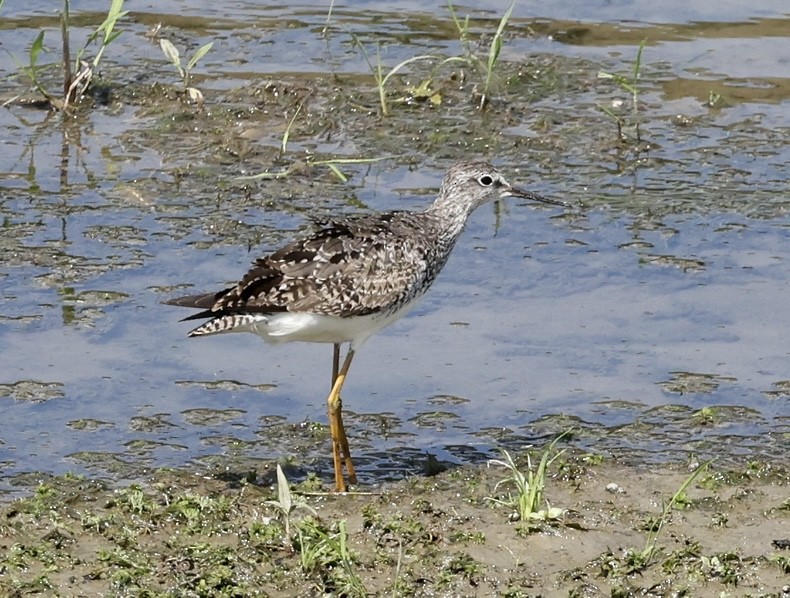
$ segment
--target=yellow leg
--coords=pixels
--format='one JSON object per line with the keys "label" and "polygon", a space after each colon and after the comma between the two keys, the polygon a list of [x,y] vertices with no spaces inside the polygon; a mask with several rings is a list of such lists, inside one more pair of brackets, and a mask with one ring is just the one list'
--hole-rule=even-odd
{"label": "yellow leg", "polygon": [[339,372],[339,362],[341,345],[336,342],[333,346],[333,364],[331,384],[330,389],[333,388]]}
{"label": "yellow leg", "polygon": [[355,471],[352,461],[348,442],[342,420],[342,401],[340,397],[340,393],[344,383],[354,355],[354,351],[350,347],[343,364],[335,378],[332,389],[327,399],[328,415],[332,444],[336,491],[344,492],[347,488],[343,473],[343,463],[345,459],[345,465],[348,475],[348,481],[351,485],[357,483]]}

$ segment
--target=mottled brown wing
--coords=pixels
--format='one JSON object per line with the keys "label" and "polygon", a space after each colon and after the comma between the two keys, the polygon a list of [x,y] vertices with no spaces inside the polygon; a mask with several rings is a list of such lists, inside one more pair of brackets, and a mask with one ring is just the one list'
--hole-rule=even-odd
{"label": "mottled brown wing", "polygon": [[212,308],[213,312],[274,311],[306,312],[342,316],[366,315],[396,305],[413,294],[413,289],[425,278],[427,253],[431,250],[414,228],[418,222],[408,212],[394,212],[383,215],[367,216],[323,223],[311,235],[293,242],[268,256],[258,259],[238,285],[220,296]]}

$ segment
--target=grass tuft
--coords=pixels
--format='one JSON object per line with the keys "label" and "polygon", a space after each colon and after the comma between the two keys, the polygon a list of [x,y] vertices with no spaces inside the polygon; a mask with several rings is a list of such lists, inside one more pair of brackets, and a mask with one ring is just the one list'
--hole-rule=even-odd
{"label": "grass tuft", "polygon": [[459,37],[465,52],[467,62],[483,77],[483,84],[478,105],[478,110],[484,110],[489,103],[494,74],[504,41],[504,33],[515,6],[515,0],[511,4],[500,19],[497,29],[489,45],[485,61],[481,60],[471,48],[469,30],[469,15],[465,17],[463,21],[459,20],[451,1],[448,0],[448,9],[459,33]]}
{"label": "grass tuft", "polygon": [[564,509],[553,507],[546,501],[546,509],[540,508],[544,501],[544,494],[548,466],[566,451],[555,452],[555,447],[558,441],[569,434],[573,430],[568,430],[554,439],[542,453],[537,467],[533,467],[531,457],[527,454],[527,468],[525,472],[519,468],[511,456],[506,450],[502,451],[504,460],[491,460],[488,465],[497,465],[505,467],[508,471],[509,477],[497,483],[495,489],[507,484],[515,488],[515,495],[508,493],[507,497],[503,499],[488,497],[489,501],[514,509],[515,520],[526,522],[538,520],[539,521],[558,520],[564,513]]}
{"label": "grass tuft", "polygon": [[385,74],[385,69],[381,62],[380,50],[377,46],[376,57],[376,64],[373,63],[364,45],[358,37],[352,34],[353,44],[359,48],[375,79],[379,96],[380,107],[382,116],[388,116],[389,112],[386,87],[389,80],[399,71],[406,66],[418,61],[435,60],[436,58],[431,55],[421,55],[415,56],[401,62],[390,69]]}
{"label": "grass tuft", "polygon": [[[78,51],[73,71],[70,58],[70,0],[63,0],[61,15],[61,30],[62,52],[60,59],[63,73],[63,96],[59,97],[47,89],[40,76],[42,71],[46,66],[38,63],[41,52],[45,51],[44,42],[45,30],[40,31],[33,43],[29,52],[29,62],[27,66],[20,66],[20,70],[29,78],[34,87],[49,103],[51,107],[65,112],[82,97],[91,85],[106,50],[112,42],[120,36],[122,31],[117,28],[118,22],[129,13],[123,10],[124,0],[112,0],[105,19],[91,34],[82,48]],[[99,40],[99,48],[91,61],[84,58],[90,45]]]}

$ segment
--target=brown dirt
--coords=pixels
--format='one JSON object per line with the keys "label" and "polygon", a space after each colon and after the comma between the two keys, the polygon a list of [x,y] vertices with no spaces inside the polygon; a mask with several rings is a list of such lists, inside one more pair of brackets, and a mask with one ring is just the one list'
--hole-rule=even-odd
{"label": "brown dirt", "polygon": [[317,480],[307,480],[291,498],[302,505],[292,509],[286,539],[282,512],[274,504],[277,488],[228,476],[205,477],[182,471],[158,470],[145,485],[113,490],[98,482],[72,478],[54,478],[39,486],[33,495],[0,507],[0,594],[7,596],[289,596],[300,595],[463,596],[790,596],[790,552],[783,545],[790,537],[787,468],[753,463],[725,471],[712,468],[701,474],[674,504],[657,536],[655,552],[647,562],[638,559],[665,507],[690,475],[688,467],[664,465],[632,466],[575,453],[553,462],[545,493],[551,505],[566,510],[557,521],[514,522],[513,509],[490,499],[506,500],[511,490],[503,467],[459,468],[430,478],[414,477],[370,491],[343,495],[320,492]]}

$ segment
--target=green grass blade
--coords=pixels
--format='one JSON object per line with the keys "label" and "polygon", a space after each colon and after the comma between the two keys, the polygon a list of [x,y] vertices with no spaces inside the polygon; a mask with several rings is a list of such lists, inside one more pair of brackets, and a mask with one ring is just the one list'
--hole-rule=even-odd
{"label": "green grass blade", "polygon": [[121,31],[114,31],[111,35],[107,37],[105,45],[109,45],[111,43],[120,36],[123,32]]}
{"label": "green grass blade", "polygon": [[38,92],[51,102],[55,102],[55,98],[47,91],[39,80],[38,73],[41,67],[38,66],[38,58],[43,49],[44,29],[38,35],[31,46],[29,53],[29,65],[22,65],[12,54],[8,53],[18,65],[21,71],[26,74]]}
{"label": "green grass blade", "polygon": [[160,47],[167,58],[178,70],[181,77],[183,78],[185,73],[181,65],[180,53],[176,47],[168,39],[163,38],[159,40]]}
{"label": "green grass blade", "polygon": [[642,54],[647,41],[647,39],[645,39],[640,42],[638,49],[637,54],[632,71],[632,78],[633,84],[636,88],[641,67]]}
{"label": "green grass blade", "polygon": [[213,46],[214,41],[212,41],[200,47],[195,53],[190,60],[187,66],[187,71],[191,71],[200,59],[206,55],[210,51]]}
{"label": "green grass blade", "polygon": [[248,180],[271,179],[276,179],[288,176],[292,171],[292,167],[288,167],[275,172],[262,172],[252,175],[242,175],[235,178],[238,180]]}
{"label": "green grass blade", "polygon": [[41,30],[31,46],[30,53],[29,51],[30,67],[35,68],[37,64],[39,54],[43,49],[43,43],[45,32],[44,30]]}
{"label": "green grass blade", "polygon": [[684,496],[687,489],[699,476],[704,471],[713,463],[713,459],[699,465],[684,481],[673,495],[669,502],[665,505],[656,527],[648,533],[645,546],[641,554],[643,561],[643,566],[647,566],[653,557],[657,549],[657,541],[665,523],[667,522],[669,515],[681,497]]}
{"label": "green grass blade", "polygon": [[348,177],[332,162],[327,162],[325,165],[337,176],[339,180],[344,183],[348,181]]}
{"label": "green grass blade", "polygon": [[412,63],[423,60],[434,59],[435,57],[431,55],[419,55],[403,61],[392,68],[388,73],[383,79],[381,83],[382,87],[386,85],[387,81],[400,70],[404,67]]}
{"label": "green grass blade", "polygon": [[491,47],[489,51],[488,65],[490,73],[499,57],[503,41],[503,36],[504,30],[509,20],[515,5],[515,0],[514,0],[501,19]]}
{"label": "green grass blade", "polygon": [[448,0],[447,5],[452,19],[458,31],[460,39],[465,46],[468,39],[468,32],[469,16],[467,15],[463,24],[459,20],[455,11],[455,9],[451,1]]}
{"label": "green grass blade", "polygon": [[362,54],[364,59],[368,65],[369,69],[375,74],[376,69],[375,68],[364,45],[358,36],[352,33],[351,36],[353,45],[357,46],[360,50]]}
{"label": "green grass blade", "polygon": [[291,129],[294,123],[302,108],[303,104],[300,103],[297,108],[295,112],[289,121],[287,126],[282,138],[281,145],[281,149],[280,156],[284,155],[287,150],[287,145],[289,140],[290,134]]}
{"label": "green grass blade", "polygon": [[92,42],[99,34],[103,34],[103,40],[100,48],[92,62],[94,68],[97,67],[106,48],[110,43],[120,35],[121,31],[114,31],[118,21],[127,15],[129,11],[121,11],[125,0],[113,0],[107,15],[103,22],[89,39],[86,46]]}
{"label": "green grass blade", "polygon": [[608,79],[612,80],[622,89],[632,94],[636,93],[637,89],[633,83],[626,77],[622,75],[603,71],[599,71],[597,75],[598,79]]}
{"label": "green grass blade", "polygon": [[632,87],[632,94],[634,114],[637,133],[637,138],[639,138],[638,102],[638,86],[642,60],[642,55],[647,39],[641,41],[639,46],[633,68]]}
{"label": "green grass blade", "polygon": [[125,16],[129,11],[121,11],[125,0],[112,0],[112,2],[105,22],[109,25],[111,30],[117,21]]}
{"label": "green grass blade", "polygon": [[292,498],[288,481],[279,463],[278,462],[276,471],[278,488],[278,501],[282,509],[286,515],[290,513],[293,507]]}
{"label": "green grass blade", "polygon": [[322,30],[322,34],[325,34],[328,29],[330,25],[332,12],[333,10],[334,4],[334,0],[331,0],[327,15],[327,18],[323,29]]}
{"label": "green grass blade", "polygon": [[515,5],[515,0],[511,4],[500,20],[499,25],[489,48],[484,85],[483,96],[480,106],[481,109],[485,107],[494,69],[500,55],[503,42],[503,36],[505,28],[510,18]]}

